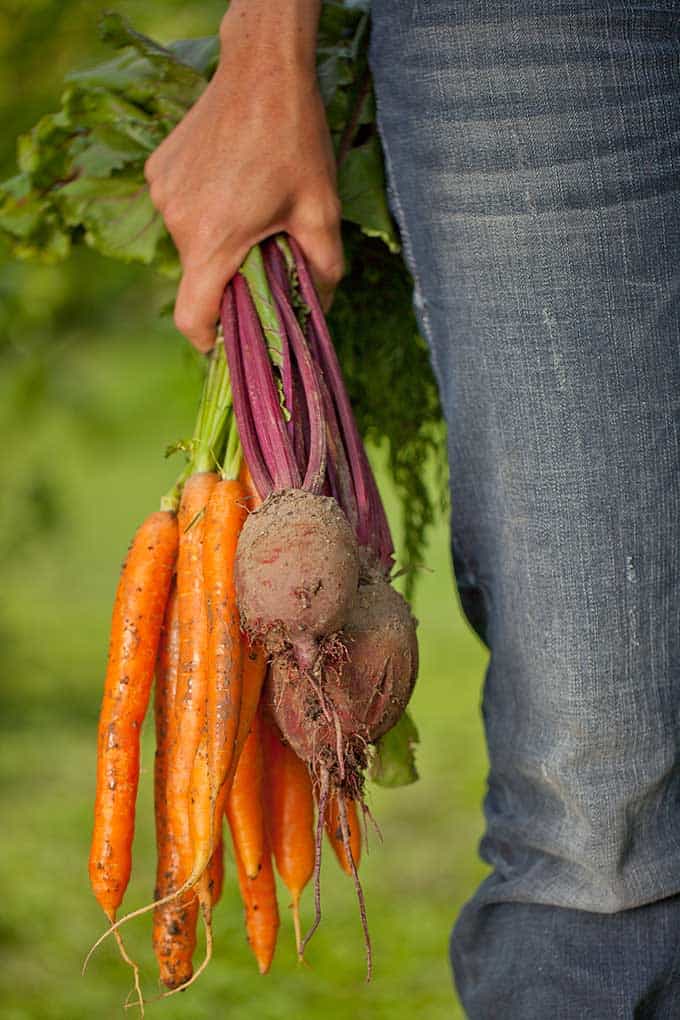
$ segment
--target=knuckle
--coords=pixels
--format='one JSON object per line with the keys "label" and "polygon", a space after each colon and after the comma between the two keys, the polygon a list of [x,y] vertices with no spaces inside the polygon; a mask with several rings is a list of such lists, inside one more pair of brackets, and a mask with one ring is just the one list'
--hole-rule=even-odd
{"label": "knuckle", "polygon": [[164,220],[169,231],[174,234],[181,230],[184,220],[184,210],[182,206],[176,199],[171,198],[164,201],[162,211]]}
{"label": "knuckle", "polygon": [[144,165],[144,176],[153,197],[154,192],[159,193],[162,187],[162,182],[163,176],[160,158],[158,154],[158,149],[149,156]]}
{"label": "knuckle", "polygon": [[344,261],[341,259],[335,259],[326,267],[325,274],[327,279],[331,285],[336,286],[340,283],[344,275]]}
{"label": "knuckle", "polygon": [[340,221],[340,201],[332,195],[323,199],[307,203],[299,212],[299,219],[301,223],[308,231],[330,233],[336,230]]}
{"label": "knuckle", "polygon": [[189,339],[196,335],[196,329],[197,325],[195,316],[189,307],[186,307],[184,303],[178,302],[175,307],[173,318],[177,330]]}
{"label": "knuckle", "polygon": [[328,201],[326,215],[329,223],[333,226],[337,226],[340,222],[341,218],[341,202],[339,196],[333,192]]}
{"label": "knuckle", "polygon": [[149,183],[149,193],[151,201],[154,207],[160,211],[162,211],[164,204],[164,193],[162,187],[157,179],[155,179]]}
{"label": "knuckle", "polygon": [[155,176],[156,168],[156,153],[154,152],[149,156],[145,162],[143,170],[144,176],[148,184],[151,184]]}

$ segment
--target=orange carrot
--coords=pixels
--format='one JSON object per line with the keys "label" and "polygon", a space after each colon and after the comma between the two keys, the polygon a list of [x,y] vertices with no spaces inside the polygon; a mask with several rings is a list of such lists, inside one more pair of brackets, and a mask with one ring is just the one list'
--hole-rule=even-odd
{"label": "orange carrot", "polygon": [[[169,596],[163,637],[159,651],[155,688],[156,749],[154,779],[157,850],[157,869],[154,899],[160,899],[179,888],[179,861],[175,835],[170,824],[167,797],[168,748],[176,742],[175,704],[179,662],[179,621],[176,585]],[[152,941],[160,972],[160,980],[170,989],[185,983],[192,975],[192,960],[196,939],[196,906],[194,902],[177,911],[177,904],[164,904],[154,909]]]}
{"label": "orange carrot", "polygon": [[232,774],[236,768],[257,711],[261,692],[267,669],[267,659],[263,646],[259,643],[251,644],[246,637],[242,635],[242,650],[243,678],[240,713],[235,752],[232,767]]}
{"label": "orange carrot", "polygon": [[[174,835],[177,858],[177,889],[190,882],[195,870],[195,863],[201,852],[192,842],[190,801],[195,761],[199,745],[205,733],[207,691],[206,652],[207,628],[202,569],[203,537],[205,508],[217,478],[215,474],[203,472],[192,475],[185,484],[179,508],[179,551],[177,565],[177,593],[179,624],[179,662],[172,741],[168,750],[167,802],[168,823]],[[196,933],[197,903],[194,889],[191,889],[166,905],[170,928],[179,927],[185,934],[182,944],[174,946],[176,951],[172,963],[175,974],[191,972],[191,956],[195,947]],[[184,982],[172,980],[171,988],[179,987]],[[208,862],[210,841],[204,851]]]}
{"label": "orange carrot", "polygon": [[239,475],[239,480],[245,491],[246,495],[246,501],[248,510],[255,510],[263,501],[254,485],[251,475],[245,460],[243,458]]}
{"label": "orange carrot", "polygon": [[[345,873],[352,877],[352,870],[343,843],[342,827],[336,793],[332,794],[329,799],[325,822],[327,836],[337,857],[338,862]],[[350,849],[355,865],[359,866],[361,851],[361,834],[355,802],[346,798],[345,802],[350,841]]]}
{"label": "orange carrot", "polygon": [[253,879],[257,876],[262,866],[265,837],[264,826],[262,781],[263,763],[260,715],[256,713],[237,766],[227,801],[227,816],[237,854],[247,877]]}
{"label": "orange carrot", "polygon": [[238,481],[222,480],[214,487],[206,510],[203,555],[203,570],[207,612],[207,669],[209,680],[207,699],[207,750],[210,787],[210,804],[202,807],[209,815],[215,834],[220,830],[227,793],[227,782],[235,749],[241,703],[242,673],[242,650],[239,615],[234,583],[234,562],[238,537],[246,515],[244,502],[245,490]]}
{"label": "orange carrot", "polygon": [[279,918],[275,879],[272,865],[271,854],[265,833],[264,853],[260,870],[254,879],[248,878],[236,846],[234,847],[238,879],[245,910],[245,924],[248,941],[257,961],[260,973],[265,974],[269,970],[274,955],[279,924]]}
{"label": "orange carrot", "polygon": [[140,754],[140,730],[147,708],[165,610],[177,553],[178,531],[175,515],[168,511],[159,511],[150,515],[137,531],[122,570],[114,605],[107,670],[99,722],[95,818],[89,864],[90,879],[95,896],[109,919],[113,921],[129,881]]}
{"label": "orange carrot", "polygon": [[315,858],[314,825],[314,805],[311,781],[307,767],[283,741],[277,728],[269,719],[262,718],[263,739],[265,807],[268,833],[278,872],[292,897],[292,908],[297,951],[301,958],[301,937],[299,913],[300,895],[312,876]]}
{"label": "orange carrot", "polygon": [[208,872],[209,886],[212,906],[214,908],[219,901],[223,890],[224,868],[224,850],[222,825],[220,824],[215,846],[210,861]]}

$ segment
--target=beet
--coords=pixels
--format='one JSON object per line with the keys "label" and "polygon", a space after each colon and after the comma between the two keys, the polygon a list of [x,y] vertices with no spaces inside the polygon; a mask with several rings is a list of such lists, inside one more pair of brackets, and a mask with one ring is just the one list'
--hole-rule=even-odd
{"label": "beet", "polygon": [[327,768],[333,783],[355,798],[361,792],[368,744],[376,740],[396,723],[409,701],[417,675],[418,653],[415,621],[405,600],[382,576],[375,576],[371,582],[360,585],[340,639],[325,651],[322,675],[316,676],[299,668],[289,655],[278,656],[272,664],[266,694],[270,709],[284,737],[299,757],[306,761],[314,773]]}
{"label": "beet", "polygon": [[290,657],[280,656],[272,662],[265,690],[265,696],[268,707],[286,741],[317,777],[326,770],[334,786],[344,788],[354,798],[360,796],[363,785],[363,773],[367,763],[368,735],[360,720],[354,714],[349,690],[341,678],[341,671],[326,665],[319,683],[307,672],[302,671]]}
{"label": "beet", "polygon": [[311,669],[316,659],[319,640],[342,628],[356,594],[359,576],[359,558],[356,540],[346,517],[334,499],[298,489],[292,489],[272,494],[246,521],[239,537],[235,567],[235,580],[243,628],[253,637],[262,640],[273,655],[291,646],[300,667]]}
{"label": "beet", "polygon": [[370,582],[360,585],[344,629],[344,640],[349,654],[340,679],[346,687],[354,716],[361,722],[363,731],[371,742],[375,741],[395,725],[409,701],[418,673],[418,647],[415,620],[406,601],[382,575],[374,573]]}

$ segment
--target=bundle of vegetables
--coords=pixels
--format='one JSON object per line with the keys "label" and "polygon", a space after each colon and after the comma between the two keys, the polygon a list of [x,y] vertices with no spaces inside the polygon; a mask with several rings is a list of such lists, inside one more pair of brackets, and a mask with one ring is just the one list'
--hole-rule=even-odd
{"label": "bundle of vegetables", "polygon": [[[394,551],[385,512],[356,425],[334,349],[304,258],[293,240],[277,236],[253,249],[223,295],[222,336],[212,353],[188,464],[170,493],[137,532],[123,570],[116,599],[100,725],[95,824],[90,861],[91,882],[127,962],[134,968],[139,1003],[143,1003],[137,969],[124,948],[119,928],[124,921],[153,908],[153,943],[167,994],[185,988],[204,968],[212,953],[212,911],[222,890],[222,820],[228,818],[250,943],[262,974],[269,969],[276,944],[278,913],[272,858],[291,896],[299,957],[320,921],[320,867],[324,828],[358,895],[370,977],[371,955],[363,896],[357,872],[361,843],[358,814],[368,815],[363,796],[365,772],[378,741],[377,776],[388,774],[405,741],[409,758],[411,725],[404,712],[416,678],[418,655],[414,621],[406,602],[389,583]],[[141,727],[155,670],[156,737],[155,800],[158,861],[154,903],[115,921],[130,875]],[[314,874],[315,917],[308,934],[301,937],[299,896]],[[193,972],[198,914],[205,925],[207,950],[203,964]]]}
{"label": "bundle of vegetables", "polygon": [[[177,41],[164,46],[140,34],[113,12],[102,20],[102,38],[120,51],[109,60],[69,75],[58,111],[45,115],[18,143],[18,174],[0,185],[0,235],[18,258],[51,261],[67,258],[74,246],[84,243],[106,257],[146,264],[174,280],[181,273],[177,253],[160,215],[151,204],[144,176],[144,162],[199,97],[216,68],[219,49],[218,37]],[[388,210],[383,164],[367,58],[368,18],[366,0],[326,0],[322,6],[317,55],[318,78],[336,155],[338,188],[342,209],[346,275],[339,288],[329,317],[361,434],[381,446],[403,506],[404,559],[411,568],[422,562],[426,530],[435,515],[432,497],[423,477],[423,465],[433,458],[445,472],[440,407],[425,345],[419,336],[411,305],[412,284],[400,254],[399,237]],[[407,576],[407,588],[416,576],[412,569]]]}

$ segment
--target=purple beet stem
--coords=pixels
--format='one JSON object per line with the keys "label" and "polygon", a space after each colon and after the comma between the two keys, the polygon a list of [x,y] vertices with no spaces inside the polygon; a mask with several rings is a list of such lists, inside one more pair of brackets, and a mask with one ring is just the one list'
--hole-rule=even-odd
{"label": "purple beet stem", "polygon": [[[317,382],[320,390],[326,424],[326,484],[323,490],[334,497],[345,513],[354,531],[357,531],[358,519],[356,501],[350,472],[333,402],[329,392],[319,360],[310,346],[309,352],[316,371]],[[265,265],[272,287],[277,286],[282,293],[278,293],[278,303],[280,307],[284,302],[291,312],[292,297],[286,264],[283,255],[275,241],[270,241],[263,245]],[[303,409],[303,401],[299,401],[297,406],[300,413]],[[293,314],[297,330],[301,334],[297,319]],[[302,430],[298,428],[295,433],[299,436]],[[278,313],[283,316],[281,306]],[[298,376],[295,381],[301,384]],[[308,446],[308,431],[306,437]]]}
{"label": "purple beet stem", "polygon": [[[291,413],[291,419],[288,423],[288,431],[291,436],[297,462],[301,475],[304,475],[309,456],[310,444],[309,423],[301,379],[296,367],[294,358],[291,354],[289,339],[284,325],[280,330],[285,340],[285,355],[281,371],[286,405]],[[285,262],[276,242],[272,240],[261,241],[261,248],[266,271],[271,288],[274,283],[278,284],[285,295],[289,305],[293,302]],[[279,322],[282,318],[281,309],[277,307]]]}
{"label": "purple beet stem", "polygon": [[302,487],[317,494],[321,491],[326,471],[326,425],[323,404],[316,369],[311,357],[307,343],[294,312],[283,291],[276,280],[270,279],[270,286],[287,334],[296,362],[307,406],[310,433],[309,452],[309,459]]}
{"label": "purple beet stem", "polygon": [[263,458],[252,418],[246,387],[239,340],[237,318],[232,283],[225,288],[221,306],[221,319],[224,336],[224,342],[231,382],[233,404],[241,442],[248,467],[254,484],[261,498],[264,499],[273,489],[273,481]]}
{"label": "purple beet stem", "polygon": [[[356,495],[359,520],[358,537],[360,544],[369,544],[385,566],[392,566],[394,549],[383,504],[358,431],[336,354],[303,253],[294,238],[290,237],[289,241],[295,258],[302,296],[310,310],[312,330],[316,335],[318,356],[336,405],[346,445]],[[315,345],[312,339],[310,346],[314,349]]]}
{"label": "purple beet stem", "polygon": [[246,369],[246,379],[252,416],[262,452],[273,479],[275,489],[300,488],[301,480],[284,420],[270,360],[262,333],[262,329],[245,280],[238,273],[234,279],[234,289],[243,362]]}
{"label": "purple beet stem", "polygon": [[281,376],[285,406],[290,415],[289,419],[286,423],[286,429],[293,448],[298,468],[302,475],[303,469],[303,464],[300,457],[300,444],[296,440],[297,435],[296,420],[297,413],[294,371],[290,346],[285,329],[280,323],[280,333],[282,352]]}
{"label": "purple beet stem", "polygon": [[300,377],[294,359],[291,357],[291,366],[294,395],[295,416],[294,427],[294,447],[301,473],[304,471],[309,459],[310,445],[310,425]]}

